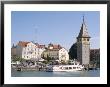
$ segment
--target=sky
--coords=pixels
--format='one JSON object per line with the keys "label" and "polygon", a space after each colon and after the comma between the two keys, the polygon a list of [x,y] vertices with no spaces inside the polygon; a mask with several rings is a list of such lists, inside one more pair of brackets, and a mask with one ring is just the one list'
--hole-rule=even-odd
{"label": "sky", "polygon": [[76,38],[78,35],[80,31],[82,22],[83,22],[83,14],[85,19],[85,20],[89,34],[91,38],[90,39],[90,47],[91,49],[95,49],[100,48],[100,12],[98,11],[12,11],[11,14],[11,45],[14,44],[16,45],[19,41],[32,41],[40,43],[38,44],[43,44],[47,45],[50,43],[56,44],[60,44],[60,45],[68,50],[69,50],[73,43],[74,44],[76,42]]}

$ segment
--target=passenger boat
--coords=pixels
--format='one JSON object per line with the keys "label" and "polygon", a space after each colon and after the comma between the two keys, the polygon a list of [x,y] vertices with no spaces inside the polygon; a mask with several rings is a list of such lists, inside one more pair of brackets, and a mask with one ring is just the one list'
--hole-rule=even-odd
{"label": "passenger boat", "polygon": [[75,63],[71,65],[49,65],[46,69],[47,72],[62,71],[70,72],[73,71],[80,71],[84,70],[84,66],[83,66],[78,63]]}

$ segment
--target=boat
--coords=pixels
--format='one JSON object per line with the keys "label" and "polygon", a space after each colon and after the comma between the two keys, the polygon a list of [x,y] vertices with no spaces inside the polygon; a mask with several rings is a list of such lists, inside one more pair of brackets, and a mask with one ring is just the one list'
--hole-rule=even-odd
{"label": "boat", "polygon": [[79,64],[80,63],[74,63],[71,65],[49,65],[46,69],[47,72],[52,72],[57,71],[55,72],[60,71],[64,71],[68,72],[75,71],[80,71],[84,70],[84,66]]}

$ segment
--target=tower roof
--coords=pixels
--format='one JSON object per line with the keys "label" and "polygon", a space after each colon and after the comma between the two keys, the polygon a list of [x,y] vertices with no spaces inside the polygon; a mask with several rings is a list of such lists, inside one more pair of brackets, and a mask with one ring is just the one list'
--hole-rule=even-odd
{"label": "tower roof", "polygon": [[84,15],[83,17],[83,21],[80,32],[78,36],[78,38],[86,37],[90,38],[89,34],[88,33],[86,24],[84,20]]}

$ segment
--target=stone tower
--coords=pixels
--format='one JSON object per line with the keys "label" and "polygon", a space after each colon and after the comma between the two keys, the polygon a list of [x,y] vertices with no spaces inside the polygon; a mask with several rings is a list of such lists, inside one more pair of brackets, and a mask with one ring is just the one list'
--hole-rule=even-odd
{"label": "stone tower", "polygon": [[90,60],[90,37],[88,33],[86,23],[85,24],[84,15],[83,17],[83,22],[81,26],[81,28],[79,34],[77,38],[77,58],[79,62],[80,60],[80,63],[85,65],[89,64]]}

